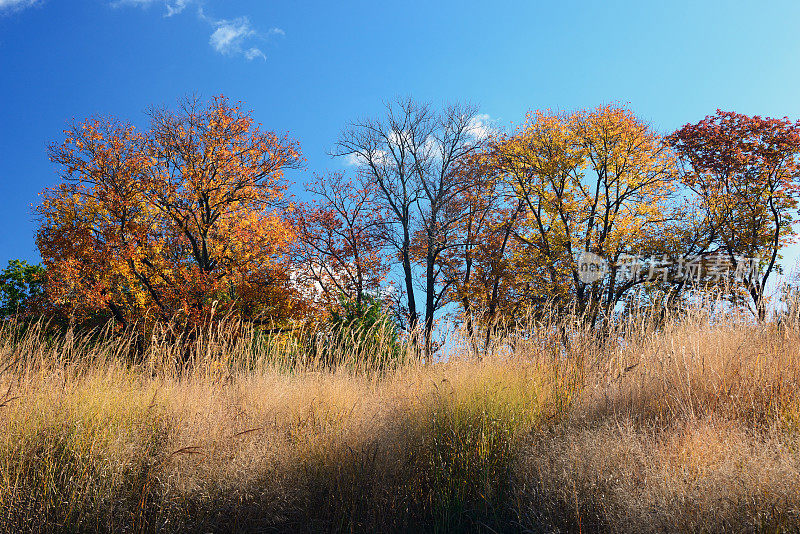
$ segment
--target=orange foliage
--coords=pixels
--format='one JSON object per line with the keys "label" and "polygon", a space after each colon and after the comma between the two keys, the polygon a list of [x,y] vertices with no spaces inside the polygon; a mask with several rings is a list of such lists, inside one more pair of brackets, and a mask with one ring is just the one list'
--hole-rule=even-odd
{"label": "orange foliage", "polygon": [[219,95],[206,106],[196,99],[186,99],[177,111],[159,109],[150,111],[151,125],[147,132],[138,132],[133,126],[114,119],[90,119],[67,130],[65,142],[50,148],[51,159],[61,166],[62,183],[45,191],[37,211],[42,221],[36,239],[48,272],[48,295],[63,311],[79,320],[110,312],[123,323],[143,317],[166,318],[182,313],[195,322],[215,308],[222,314],[234,308],[248,316],[281,320],[293,315],[301,305],[290,279],[287,252],[295,236],[284,215],[286,211],[284,169],[300,164],[299,146],[292,139],[261,130],[250,115]]}

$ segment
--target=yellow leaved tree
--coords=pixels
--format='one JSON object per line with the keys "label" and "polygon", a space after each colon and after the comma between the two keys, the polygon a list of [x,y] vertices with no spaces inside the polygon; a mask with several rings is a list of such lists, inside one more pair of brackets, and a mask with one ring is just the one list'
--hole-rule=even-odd
{"label": "yellow leaved tree", "polygon": [[[513,237],[523,246],[517,248],[513,259],[516,275],[527,278],[528,286],[536,289],[535,302],[549,301],[561,308],[574,306],[594,323],[605,313],[611,313],[632,288],[648,283],[648,268],[642,259],[663,258],[679,248],[691,231],[677,216],[680,209],[676,194],[675,160],[672,151],[655,131],[626,108],[618,105],[607,105],[592,110],[569,113],[538,111],[529,114],[525,124],[515,132],[498,140],[487,157],[524,209]],[[578,259],[587,252],[602,258],[608,270],[604,276],[583,276]]]}

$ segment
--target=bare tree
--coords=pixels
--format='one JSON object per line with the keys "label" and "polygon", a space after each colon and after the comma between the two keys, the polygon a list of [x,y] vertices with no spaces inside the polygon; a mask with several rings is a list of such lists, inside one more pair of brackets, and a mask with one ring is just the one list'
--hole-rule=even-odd
{"label": "bare tree", "polygon": [[483,141],[483,129],[474,106],[461,104],[449,105],[437,112],[428,104],[418,102],[410,98],[399,98],[386,103],[383,117],[354,121],[340,135],[334,155],[351,157],[357,166],[363,181],[377,185],[379,202],[389,215],[392,231],[387,233],[388,243],[395,249],[401,264],[410,330],[415,330],[419,324],[420,315],[415,294],[415,264],[419,262],[424,270],[421,289],[424,293],[424,340],[426,357],[434,351],[431,342],[436,312],[446,301],[447,281],[443,282],[442,253],[453,245],[459,222],[466,214],[460,202],[461,197],[470,186],[464,174],[459,171],[459,161],[476,151]]}

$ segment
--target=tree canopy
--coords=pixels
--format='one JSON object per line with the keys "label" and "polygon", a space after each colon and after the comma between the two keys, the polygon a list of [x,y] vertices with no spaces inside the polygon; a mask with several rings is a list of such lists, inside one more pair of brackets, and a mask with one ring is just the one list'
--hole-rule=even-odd
{"label": "tree canopy", "polygon": [[38,211],[41,223],[36,239],[47,271],[47,289],[53,303],[67,313],[83,318],[108,311],[123,324],[145,317],[168,318],[180,313],[196,319],[216,307],[223,313],[230,307],[248,317],[290,318],[302,304],[291,284],[288,252],[295,236],[286,220],[284,169],[297,167],[301,158],[297,142],[260,128],[250,114],[221,96],[206,104],[196,99],[184,99],[177,110],[150,109],[150,129],[141,133],[131,125],[112,118],[93,118],[67,129],[65,142],[50,147],[51,158],[61,166],[61,183],[44,191]]}
{"label": "tree canopy", "polygon": [[[258,126],[251,113],[219,95],[207,103],[195,98],[183,99],[176,109],[152,108],[146,131],[115,118],[91,118],[67,128],[63,142],[50,146],[50,156],[60,169],[60,182],[42,193],[37,241],[43,260],[42,268],[14,263],[2,275],[5,315],[36,300],[40,310],[85,323],[113,318],[125,326],[145,320],[168,320],[180,315],[192,325],[213,315],[236,314],[248,320],[275,324],[355,316],[368,309],[389,309],[398,323],[429,356],[436,350],[432,337],[436,319],[447,313],[463,321],[471,333],[501,322],[511,326],[532,310],[579,311],[593,326],[626,308],[646,305],[678,306],[692,291],[725,290],[733,302],[745,295],[759,320],[767,314],[766,280],[779,268],[780,250],[794,239],[799,191],[800,122],[721,112],[665,136],[619,103],[570,112],[531,111],[522,125],[509,133],[487,127],[476,106],[461,104],[432,105],[404,97],[388,102],[382,114],[348,124],[338,139],[332,155],[347,158],[349,171],[314,174],[306,186],[306,197],[297,203],[287,193],[286,170],[303,167],[298,142]],[[597,269],[587,278],[586,261]]]}

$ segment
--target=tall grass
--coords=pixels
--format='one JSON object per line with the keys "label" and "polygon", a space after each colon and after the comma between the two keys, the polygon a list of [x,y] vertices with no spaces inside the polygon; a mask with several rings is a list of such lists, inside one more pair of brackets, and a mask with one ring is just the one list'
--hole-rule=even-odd
{"label": "tall grass", "polygon": [[577,317],[532,318],[528,328],[496,336],[486,345],[483,335],[451,341],[439,361],[424,363],[411,351],[353,350],[358,345],[286,334],[266,336],[256,328],[230,322],[214,325],[180,342],[167,330],[156,330],[146,341],[105,332],[48,336],[40,326],[21,331],[10,323],[0,327],[0,532],[435,531],[540,532],[565,531],[796,531],[800,520],[800,382],[800,326],[794,320],[762,325],[703,306],[667,321],[644,313],[613,325],[601,337]]}

